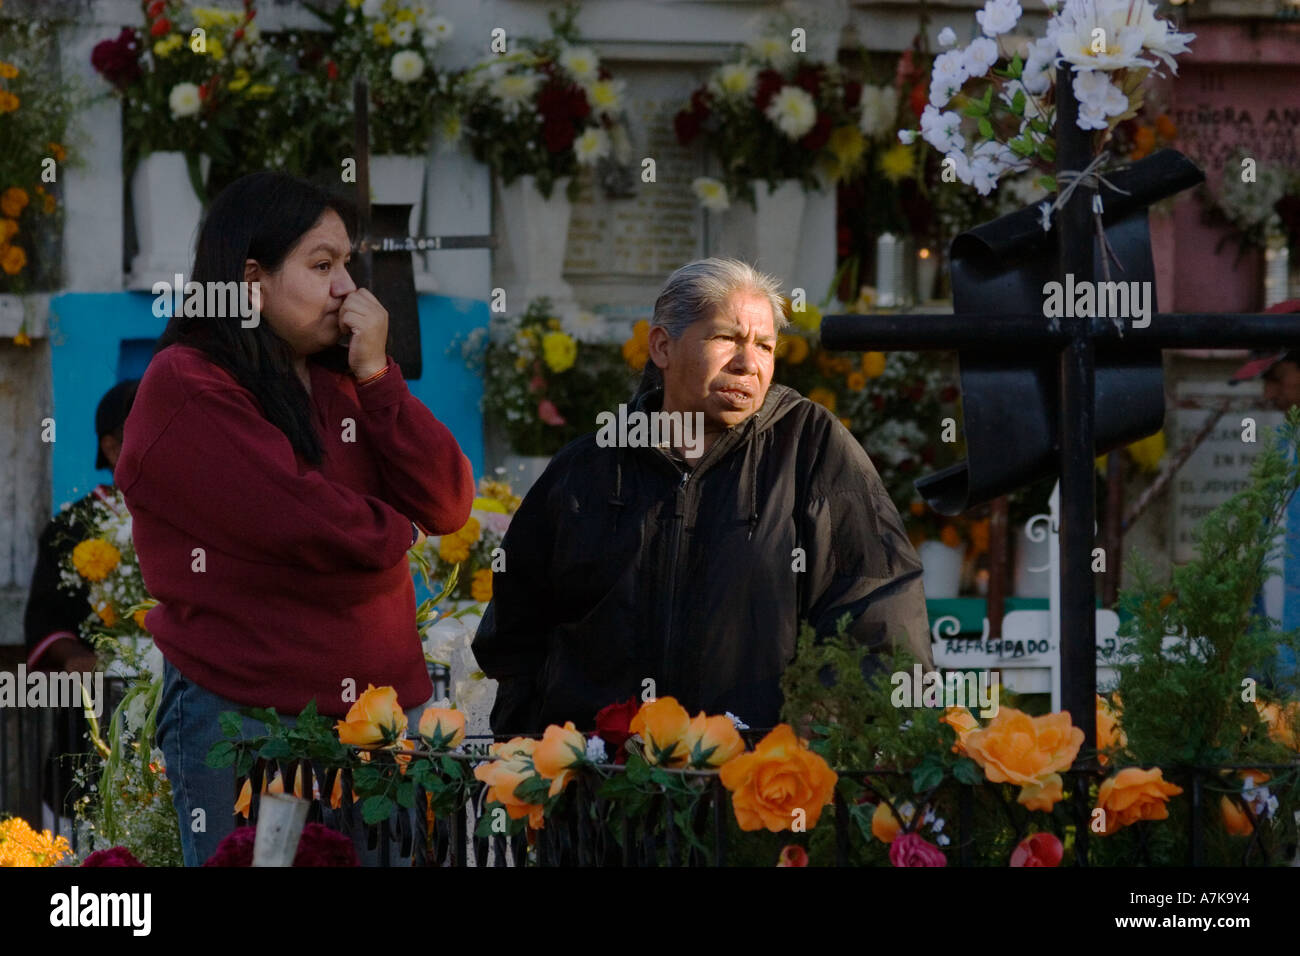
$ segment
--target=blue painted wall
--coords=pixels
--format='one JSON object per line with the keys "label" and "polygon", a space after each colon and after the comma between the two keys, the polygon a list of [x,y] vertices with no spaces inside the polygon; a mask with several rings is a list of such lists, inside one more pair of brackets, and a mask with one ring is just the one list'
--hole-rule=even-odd
{"label": "blue painted wall", "polygon": [[[94,469],[97,441],[94,431],[94,411],[102,395],[118,381],[141,377],[167,319],[153,316],[153,296],[147,293],[65,293],[51,300],[50,334],[56,440],[54,444],[52,501],[54,510],[87,494],[96,484],[113,480],[110,471]],[[408,382],[409,390],[451,429],[479,476],[484,471],[481,377],[464,366],[457,349],[448,350],[453,342],[488,324],[489,310],[485,301],[432,295],[418,296],[424,372],[420,380]]]}

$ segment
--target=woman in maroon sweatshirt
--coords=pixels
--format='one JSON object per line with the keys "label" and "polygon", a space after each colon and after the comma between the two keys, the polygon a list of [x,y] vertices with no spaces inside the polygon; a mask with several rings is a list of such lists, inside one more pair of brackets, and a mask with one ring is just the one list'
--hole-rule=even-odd
{"label": "woman in maroon sweatshirt", "polygon": [[321,714],[342,717],[366,685],[393,685],[413,727],[432,693],[415,624],[414,589],[405,554],[424,533],[449,534],[466,524],[474,492],[472,467],[450,432],[408,390],[398,367],[386,353],[388,313],[369,290],[357,289],[344,266],[351,256],[346,206],[315,186],[282,174],[255,173],[233,183],[214,200],[199,235],[191,280],[207,291],[226,283],[259,283],[261,315],[172,315],[138,389],[114,476],[133,515],[134,542],[146,587],[159,602],[144,619],[166,662],[157,733],[181,826],[186,865],[202,864],[233,826],[233,773],[205,767],[206,752],[222,737],[216,715],[241,706],[273,707],[281,714],[296,714],[312,699]]}

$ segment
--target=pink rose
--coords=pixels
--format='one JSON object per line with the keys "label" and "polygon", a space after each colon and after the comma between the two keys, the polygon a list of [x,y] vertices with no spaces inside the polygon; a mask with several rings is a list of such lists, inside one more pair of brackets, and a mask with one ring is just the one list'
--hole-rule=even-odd
{"label": "pink rose", "polygon": [[897,837],[890,846],[889,857],[892,864],[897,867],[945,867],[947,861],[942,851],[915,833],[907,833]]}
{"label": "pink rose", "polygon": [[558,409],[552,401],[548,399],[542,399],[538,405],[538,413],[539,417],[544,423],[554,426],[562,426],[566,424],[566,420],[560,413]]}
{"label": "pink rose", "polygon": [[1060,840],[1054,834],[1042,832],[1032,835],[1021,841],[1010,856],[1010,867],[1057,867],[1063,857],[1063,848]]}

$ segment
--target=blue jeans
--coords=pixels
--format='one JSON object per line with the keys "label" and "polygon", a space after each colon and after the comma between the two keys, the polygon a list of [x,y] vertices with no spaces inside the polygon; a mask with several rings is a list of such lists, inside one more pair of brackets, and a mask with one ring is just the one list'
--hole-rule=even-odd
{"label": "blue jeans", "polygon": [[[212,746],[225,738],[219,724],[219,715],[226,710],[236,712],[244,706],[216,695],[184,677],[170,662],[165,660],[162,695],[157,724],[157,745],[162,751],[180,828],[182,850],[185,866],[200,866],[215,853],[219,843],[235,829],[234,808],[237,797],[233,767],[213,769],[205,761]],[[362,865],[380,865],[379,851],[367,849],[364,827],[353,829],[353,840]],[[265,725],[250,718],[241,718],[243,736],[252,738],[265,733]],[[410,728],[417,727],[420,716],[430,702],[406,711]],[[328,795],[323,795],[326,801],[325,820],[327,826],[337,822],[337,814],[328,808]],[[396,848],[391,848],[389,865],[410,865],[408,860],[398,859]],[[280,715],[283,725],[294,726],[295,717]],[[201,819],[202,829],[195,831]]]}

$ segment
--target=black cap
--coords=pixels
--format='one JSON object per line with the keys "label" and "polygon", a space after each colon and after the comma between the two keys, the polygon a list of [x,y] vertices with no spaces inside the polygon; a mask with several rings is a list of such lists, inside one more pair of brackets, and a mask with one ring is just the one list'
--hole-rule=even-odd
{"label": "black cap", "polygon": [[[95,424],[97,440],[122,429],[129,413],[139,382],[138,378],[118,383],[108,390],[101,399],[96,409]],[[99,441],[97,441],[96,469],[109,469],[110,465],[104,455]]]}

